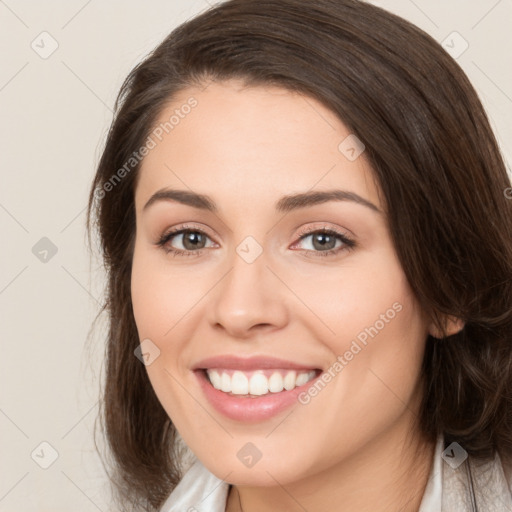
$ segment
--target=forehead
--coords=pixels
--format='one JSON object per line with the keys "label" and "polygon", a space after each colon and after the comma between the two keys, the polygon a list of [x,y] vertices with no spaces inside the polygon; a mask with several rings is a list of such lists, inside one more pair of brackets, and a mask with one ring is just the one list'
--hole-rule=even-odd
{"label": "forehead", "polygon": [[151,135],[154,145],[142,162],[136,193],[137,208],[157,189],[165,187],[186,188],[218,197],[220,201],[238,201],[240,205],[246,205],[249,198],[272,202],[283,194],[323,188],[344,188],[365,196],[369,200],[379,205],[378,189],[374,181],[373,174],[363,152],[358,158],[353,159],[354,153],[346,153],[347,146],[354,145],[354,136],[335,114],[313,98],[276,87],[244,87],[241,81],[211,82],[204,88],[191,88],[183,90],[170,101],[159,115]]}

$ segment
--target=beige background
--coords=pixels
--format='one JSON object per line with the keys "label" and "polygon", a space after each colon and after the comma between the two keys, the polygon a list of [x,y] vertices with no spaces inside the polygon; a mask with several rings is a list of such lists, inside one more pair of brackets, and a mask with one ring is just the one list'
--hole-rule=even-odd
{"label": "beige background", "polygon": [[[103,282],[99,261],[88,257],[84,231],[86,196],[110,121],[112,105],[122,81],[131,68],[175,26],[208,7],[206,0],[102,1],[98,0],[46,1],[0,0],[0,33],[2,60],[0,68],[1,156],[0,222],[2,233],[0,288],[2,343],[0,375],[0,512],[65,511],[111,511],[105,476],[94,447],[92,432],[98,404],[104,325],[97,328],[89,351],[86,345],[87,333],[99,306]],[[441,42],[455,31],[460,33],[447,39],[457,52],[463,50],[464,40],[470,45],[457,59],[480,94],[508,162],[512,162],[512,37],[510,29],[512,0],[382,0],[373,2],[412,21]],[[58,48],[50,56],[45,55],[58,43]]]}

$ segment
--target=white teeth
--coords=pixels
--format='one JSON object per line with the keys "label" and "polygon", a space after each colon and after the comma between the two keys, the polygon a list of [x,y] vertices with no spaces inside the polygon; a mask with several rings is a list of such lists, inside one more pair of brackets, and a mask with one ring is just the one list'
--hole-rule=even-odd
{"label": "white teeth", "polygon": [[292,371],[287,373],[284,379],[284,388],[287,390],[295,389],[294,388],[296,384],[296,371]]}
{"label": "white teeth", "polygon": [[210,380],[212,384],[215,389],[221,389],[221,383],[222,381],[220,375],[216,372],[214,371],[209,374]]}
{"label": "white teeth", "polygon": [[300,386],[305,384],[309,379],[308,378],[308,374],[306,373],[302,373],[298,375],[296,379],[296,386]]}
{"label": "white teeth", "polygon": [[251,371],[249,376],[241,371],[234,371],[231,376],[228,371],[208,369],[207,374],[213,387],[224,392],[236,395],[248,395],[260,396],[272,393],[276,393],[285,390],[291,390],[298,386],[302,386],[314,378],[316,374],[314,370],[307,372],[286,371],[283,378],[284,371],[275,371],[268,379],[262,370]]}
{"label": "white teeth", "polygon": [[236,394],[244,395],[249,393],[249,381],[246,375],[239,371],[235,371],[231,379],[231,393]]}
{"label": "white teeth", "polygon": [[267,394],[269,390],[268,387],[268,379],[262,374],[256,373],[250,378],[249,385],[249,393],[253,395],[262,395]]}
{"label": "white teeth", "polygon": [[224,392],[231,392],[231,388],[232,384],[231,383],[231,379],[228,374],[224,373],[222,373],[221,382],[221,390]]}
{"label": "white teeth", "polygon": [[272,375],[268,380],[268,387],[269,391],[274,393],[282,391],[284,388],[283,378],[281,374],[277,372],[276,372],[272,374]]}

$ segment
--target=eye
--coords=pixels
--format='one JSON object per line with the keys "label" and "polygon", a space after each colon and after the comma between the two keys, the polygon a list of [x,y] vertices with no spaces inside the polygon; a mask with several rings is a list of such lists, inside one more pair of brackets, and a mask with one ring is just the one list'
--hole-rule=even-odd
{"label": "eye", "polygon": [[[314,257],[318,256],[325,257],[323,256],[333,255],[345,250],[349,250],[355,247],[356,243],[344,233],[330,228],[316,229],[309,228],[300,232],[299,235],[299,242],[310,239],[309,243],[303,245],[309,245],[309,247],[303,250],[310,253],[314,253]],[[297,246],[296,242],[293,247]]]}
{"label": "eye", "polygon": [[[156,245],[160,246],[168,253],[172,253],[176,256],[186,255],[185,256],[199,255],[206,246],[206,241],[211,238],[204,232],[200,229],[186,226],[182,226],[168,231],[161,236]],[[173,246],[173,242],[182,246],[182,248]]]}
{"label": "eye", "polygon": [[[299,234],[299,240],[291,247],[295,249],[298,244],[309,239],[308,247],[302,250],[308,253],[312,253],[314,257],[319,256],[323,257],[337,254],[341,252],[350,250],[356,246],[355,241],[348,237],[348,235],[340,231],[326,227],[321,229],[308,229],[302,230]],[[203,254],[203,249],[207,248],[207,241],[211,239],[204,231],[198,228],[187,226],[182,226],[170,230],[164,233],[157,242],[156,245],[163,248],[166,253],[171,253],[175,256],[197,256]],[[181,247],[175,247],[176,244],[181,245]],[[214,242],[209,247],[215,246]]]}

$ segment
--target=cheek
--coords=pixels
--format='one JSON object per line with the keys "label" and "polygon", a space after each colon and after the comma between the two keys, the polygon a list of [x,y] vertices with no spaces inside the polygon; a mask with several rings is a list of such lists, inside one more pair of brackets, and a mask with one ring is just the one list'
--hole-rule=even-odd
{"label": "cheek", "polygon": [[[358,254],[341,261],[339,265],[326,266],[314,272],[304,271],[300,268],[289,271],[283,269],[284,281],[293,282],[294,291],[312,313],[310,328],[315,328],[319,336],[337,353],[345,350],[347,341],[356,338],[358,334],[378,322],[378,327],[383,327],[381,318],[383,314],[387,332],[391,319],[395,329],[401,324],[396,310],[399,306],[392,307],[396,303],[411,303],[413,299],[410,288],[400,265],[391,247],[383,245],[381,249]],[[302,319],[308,318],[308,314],[302,314]],[[407,315],[401,314],[401,318]]]}
{"label": "cheek", "polygon": [[171,326],[170,322],[166,319],[166,311],[171,304],[166,303],[171,298],[169,293],[165,301],[161,300],[162,296],[158,286],[155,288],[151,278],[146,270],[134,266],[132,273],[132,300],[134,316],[140,339],[148,338],[158,340]]}
{"label": "cheek", "polygon": [[134,315],[140,337],[154,337],[158,340],[166,337],[170,330],[184,317],[191,306],[203,292],[200,285],[200,281],[195,279],[193,285],[190,280],[190,276],[183,267],[174,268],[170,265],[162,265],[163,258],[154,251],[142,248],[136,243],[133,259],[131,281],[131,292]]}
{"label": "cheek", "polygon": [[[427,331],[426,322],[398,261],[391,250],[384,250],[367,258],[362,257],[351,265],[347,264],[338,270],[327,275],[318,274],[315,279],[304,280],[296,290],[303,297],[307,297],[307,305],[314,314],[308,327],[316,333],[318,338],[333,356],[329,367],[333,378],[327,386],[329,391],[321,393],[323,397],[315,401],[316,413],[321,414],[321,408],[329,406],[329,400],[336,396],[336,402],[330,402],[336,413],[342,414],[333,403],[344,404],[340,407],[344,413],[349,412],[369,424],[367,419],[372,418],[374,422],[386,421],[386,409],[393,416],[394,406],[401,407],[402,403],[408,403],[416,388],[420,374]],[[305,402],[314,398],[315,390],[311,390],[313,395],[304,397]]]}
{"label": "cheek", "polygon": [[149,339],[157,348],[158,355],[151,364],[145,367],[155,392],[169,416],[180,418],[188,416],[187,402],[189,398],[181,383],[190,378],[186,362],[189,342],[193,335],[193,326],[187,320],[187,315],[192,307],[204,293],[197,280],[192,286],[189,274],[180,266],[161,265],[164,260],[155,252],[136,243],[133,258],[131,280],[131,293],[134,317],[140,341]]}
{"label": "cheek", "polygon": [[[312,416],[322,413],[322,409],[330,407],[332,411],[331,422],[333,436],[339,425],[339,418],[347,418],[342,428],[353,436],[370,437],[380,430],[387,428],[404,410],[413,399],[419,385],[427,328],[422,313],[399,266],[387,266],[385,274],[379,272],[368,276],[368,280],[345,281],[346,290],[351,292],[336,301],[338,314],[329,317],[336,335],[324,338],[334,356],[330,367],[333,378],[317,397],[305,397],[305,401],[311,401]],[[357,435],[352,429],[359,424]]]}
{"label": "cheek", "polygon": [[165,343],[172,335],[173,319],[169,313],[175,310],[175,294],[169,293],[167,281],[158,277],[147,257],[135,248],[133,260],[131,282],[131,291],[134,317],[140,341],[150,340],[153,352],[159,355],[146,368],[149,379],[156,395],[169,416],[176,417],[182,417],[181,406],[176,398],[180,396],[179,391],[175,386],[174,369],[169,366],[169,360],[176,360],[179,350],[179,340],[175,343]]}

